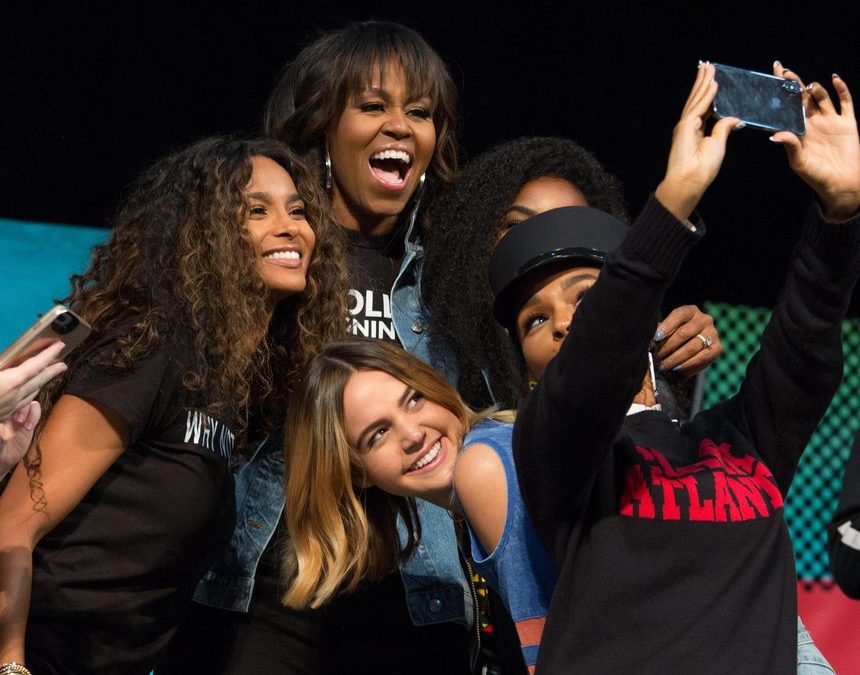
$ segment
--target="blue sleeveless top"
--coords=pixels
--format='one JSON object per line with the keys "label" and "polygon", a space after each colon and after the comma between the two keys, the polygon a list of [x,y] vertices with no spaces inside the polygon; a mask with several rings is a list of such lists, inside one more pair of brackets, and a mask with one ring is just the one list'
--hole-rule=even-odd
{"label": "blue sleeveless top", "polygon": [[507,510],[504,529],[495,550],[487,554],[470,526],[469,533],[475,567],[502,599],[516,626],[525,662],[533,672],[544,621],[557,577],[549,555],[539,541],[533,529],[521,497],[515,469],[512,448],[512,424],[487,419],[482,421],[466,435],[464,448],[474,444],[482,444],[491,448],[499,457],[504,467],[507,486]]}

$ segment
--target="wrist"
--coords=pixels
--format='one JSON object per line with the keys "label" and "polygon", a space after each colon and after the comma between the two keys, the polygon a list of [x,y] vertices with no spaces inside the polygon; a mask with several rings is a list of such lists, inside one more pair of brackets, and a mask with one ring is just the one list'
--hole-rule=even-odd
{"label": "wrist", "polygon": [[818,195],[818,199],[821,212],[825,219],[832,222],[839,222],[847,220],[855,216],[860,210],[860,193],[840,193],[835,195]]}
{"label": "wrist", "polygon": [[655,197],[665,209],[683,223],[687,222],[695,207],[699,199],[689,197],[686,191],[680,189],[670,180],[664,179],[658,186],[654,193]]}

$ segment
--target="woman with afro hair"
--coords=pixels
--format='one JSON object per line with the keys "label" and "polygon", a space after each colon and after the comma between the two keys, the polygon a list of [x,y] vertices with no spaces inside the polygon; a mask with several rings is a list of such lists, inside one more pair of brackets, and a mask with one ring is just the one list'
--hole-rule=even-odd
{"label": "woman with afro hair", "polygon": [[[502,143],[472,160],[464,169],[456,185],[441,196],[431,214],[433,225],[429,232],[421,296],[432,318],[430,329],[431,350],[454,354],[459,370],[458,391],[475,410],[495,403],[513,407],[527,389],[523,365],[507,333],[492,317],[493,296],[486,273],[493,248],[509,226],[537,213],[563,206],[590,206],[629,222],[619,181],[605,170],[592,154],[570,139],[546,137],[525,137]],[[664,370],[688,377],[708,366],[723,351],[711,318],[690,305],[676,309],[661,322],[656,338],[662,342],[657,353]],[[715,336],[708,350],[696,336],[704,331]]]}

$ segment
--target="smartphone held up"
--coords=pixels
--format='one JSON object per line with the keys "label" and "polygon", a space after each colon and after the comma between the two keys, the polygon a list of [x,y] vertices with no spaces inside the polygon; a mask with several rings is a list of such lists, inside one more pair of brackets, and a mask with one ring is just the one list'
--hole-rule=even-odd
{"label": "smartphone held up", "polygon": [[713,113],[717,118],[736,117],[748,126],[771,131],[789,131],[800,137],[805,134],[805,117],[802,99],[802,90],[798,82],[767,74],[719,64],[715,64],[715,79],[718,85],[718,90],[713,104]]}

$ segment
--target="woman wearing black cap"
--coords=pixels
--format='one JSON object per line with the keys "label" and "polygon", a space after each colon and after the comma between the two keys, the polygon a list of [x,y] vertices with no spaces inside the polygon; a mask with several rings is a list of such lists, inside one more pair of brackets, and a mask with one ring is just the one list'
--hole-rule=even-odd
{"label": "woman wearing black cap", "polygon": [[[527,379],[508,335],[492,318],[493,295],[487,280],[487,268],[493,248],[507,229],[532,215],[561,206],[591,206],[628,222],[620,184],[592,154],[570,139],[547,137],[523,137],[502,143],[470,161],[452,187],[445,191],[432,210],[421,293],[432,320],[429,326],[431,350],[454,356],[458,367],[457,389],[470,405],[477,409],[493,404],[515,406],[527,389]],[[658,328],[656,358],[673,384],[685,382],[720,356],[722,347],[712,318],[692,306],[683,306],[668,313]],[[711,337],[711,347],[706,350],[697,333]],[[661,376],[660,389],[668,390]]]}
{"label": "woman wearing black cap", "polygon": [[810,212],[804,237],[797,249],[786,286],[739,393],[680,427],[657,408],[649,365],[649,352],[660,303],[685,254],[703,234],[685,221],[719,169],[732,120],[718,121],[709,137],[701,131],[716,89],[710,65],[701,68],[675,135],[666,176],[632,228],[599,272],[579,251],[566,251],[575,267],[541,264],[532,251],[515,261],[518,240],[542,238],[542,254],[560,247],[552,216],[538,217],[505,237],[494,253],[494,288],[507,301],[497,306],[499,318],[513,331],[531,374],[541,379],[518,416],[514,436],[516,465],[523,497],[535,528],[561,571],[541,644],[539,667],[543,672],[751,672],[792,673],[797,671],[795,632],[796,586],[792,549],[781,506],[800,455],[838,385],[842,367],[841,322],[860,268],[860,146],[848,88],[834,75],[842,111],[838,114],[823,87],[815,83],[804,91],[808,130],[802,141],[785,131],[771,139],[786,145],[791,166],[815,191],[820,205]]}

